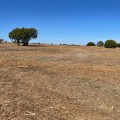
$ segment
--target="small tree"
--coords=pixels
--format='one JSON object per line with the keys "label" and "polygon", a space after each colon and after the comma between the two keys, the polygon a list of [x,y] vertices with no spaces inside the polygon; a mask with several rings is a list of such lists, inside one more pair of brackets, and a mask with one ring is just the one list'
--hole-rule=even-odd
{"label": "small tree", "polygon": [[107,40],[104,45],[106,49],[107,48],[116,48],[116,41],[112,40]]}
{"label": "small tree", "polygon": [[95,43],[93,42],[89,42],[88,41],[87,46],[95,46]]}
{"label": "small tree", "polygon": [[101,41],[100,40],[97,44],[98,47],[100,47],[104,45],[105,44]]}
{"label": "small tree", "polygon": [[0,39],[0,43],[1,43],[5,40],[2,39]]}
{"label": "small tree", "polygon": [[23,43],[23,46],[27,46],[30,40],[36,38],[37,38],[38,32],[35,28],[15,28],[17,29],[13,29],[9,34],[10,35],[8,35],[10,39],[12,39],[13,42],[17,43],[18,46],[20,42]]}
{"label": "small tree", "polygon": [[116,43],[116,47],[120,47],[120,43]]}

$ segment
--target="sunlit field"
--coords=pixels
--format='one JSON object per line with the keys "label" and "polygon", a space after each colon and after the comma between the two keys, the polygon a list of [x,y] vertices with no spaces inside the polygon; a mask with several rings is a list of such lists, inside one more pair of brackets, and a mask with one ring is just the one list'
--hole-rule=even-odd
{"label": "sunlit field", "polygon": [[9,44],[0,44],[0,120],[120,120],[120,48],[113,49],[101,47],[74,46],[52,45],[41,45],[19,46],[15,44]]}

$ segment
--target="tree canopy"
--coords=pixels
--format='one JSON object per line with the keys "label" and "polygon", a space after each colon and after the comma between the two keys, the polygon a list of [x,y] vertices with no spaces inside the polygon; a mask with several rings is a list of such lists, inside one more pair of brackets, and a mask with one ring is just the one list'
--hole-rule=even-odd
{"label": "tree canopy", "polygon": [[0,43],[1,43],[5,40],[2,39],[0,39]]}
{"label": "tree canopy", "polygon": [[88,41],[87,46],[95,46],[95,43],[93,42],[89,42]]}
{"label": "tree canopy", "polygon": [[105,44],[101,41],[100,40],[97,44],[97,46],[101,47],[102,46]]}
{"label": "tree canopy", "polygon": [[10,39],[12,39],[13,42],[17,43],[18,46],[20,44],[18,43],[23,43],[23,46],[27,46],[28,44],[31,39],[37,38],[38,34],[38,31],[34,28],[17,28],[13,29],[10,33],[9,31],[9,35],[8,35]]}
{"label": "tree canopy", "polygon": [[116,48],[116,41],[114,40],[106,40],[105,45],[104,43],[105,48]]}

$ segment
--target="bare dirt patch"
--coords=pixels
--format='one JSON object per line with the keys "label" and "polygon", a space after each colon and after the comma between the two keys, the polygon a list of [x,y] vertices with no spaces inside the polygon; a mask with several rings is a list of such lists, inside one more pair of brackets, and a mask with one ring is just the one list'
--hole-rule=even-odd
{"label": "bare dirt patch", "polygon": [[0,110],[0,119],[3,120],[120,120],[120,76],[119,78],[120,71],[120,48],[112,49],[108,49],[96,47],[65,46],[55,46],[45,45],[22,47],[24,46],[18,46],[11,44],[1,44],[0,47]]}

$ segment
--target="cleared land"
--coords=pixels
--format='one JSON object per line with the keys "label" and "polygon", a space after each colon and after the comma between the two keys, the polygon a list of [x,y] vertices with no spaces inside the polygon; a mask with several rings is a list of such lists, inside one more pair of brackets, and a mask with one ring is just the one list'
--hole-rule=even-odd
{"label": "cleared land", "polygon": [[0,44],[0,120],[120,120],[120,48],[112,49],[108,49],[96,47],[65,46],[55,46],[45,45],[22,47],[24,46],[18,46],[11,44]]}

